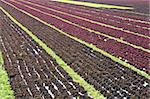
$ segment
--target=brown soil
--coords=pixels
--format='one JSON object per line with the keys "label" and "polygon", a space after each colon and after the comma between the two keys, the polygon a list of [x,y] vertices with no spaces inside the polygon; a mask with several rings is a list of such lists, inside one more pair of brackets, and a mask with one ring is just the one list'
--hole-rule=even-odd
{"label": "brown soil", "polygon": [[[133,98],[137,98],[146,99],[150,98],[149,94],[150,92],[149,87],[150,89],[150,81],[147,79],[139,75],[133,71],[113,61],[109,58],[106,57],[100,53],[93,50],[63,35],[47,26],[28,16],[4,4],[3,3],[3,7],[25,26],[30,30],[49,46],[51,48],[72,68],[79,74],[88,82],[93,85],[96,89],[101,91],[101,93],[109,99],[115,99],[115,97],[118,99],[125,97],[128,99]],[[30,70],[34,71],[32,68],[33,66],[39,67],[40,69],[41,65],[37,66],[36,65],[36,60],[33,58],[37,58],[39,56],[33,56],[29,54],[30,58],[28,58],[29,60],[25,63],[27,63],[29,67],[32,62],[33,64],[31,57],[35,63]],[[48,65],[51,62],[47,61],[49,56],[46,56],[44,51],[43,51],[39,54],[41,54],[42,58],[44,58]],[[45,71],[51,80],[55,77],[51,75],[50,76],[50,71],[54,71],[44,68]],[[30,39],[29,41],[27,35],[26,37],[24,32],[22,33],[24,36],[24,40],[28,40],[28,41],[27,45],[31,43],[28,42],[35,42]],[[41,81],[37,80],[35,81],[39,81],[36,85],[42,86],[42,82]],[[14,25],[16,30],[19,31],[19,29],[16,25],[12,24]],[[11,36],[10,41],[14,40],[14,43],[12,45],[15,43],[15,38],[12,40]],[[49,82],[45,82],[46,84],[50,86]],[[24,49],[20,52],[27,50]],[[7,63],[11,63],[8,60]],[[37,69],[39,73],[41,71]],[[17,88],[13,88],[17,90],[19,89]],[[21,68],[24,69],[24,66]],[[33,82],[33,79],[30,81]],[[32,43],[30,44],[34,44],[36,43]],[[10,65],[6,65],[6,67],[8,66]],[[29,76],[26,78],[30,78]],[[34,84],[30,86],[32,87]],[[38,46],[33,45],[36,47]],[[15,45],[16,46],[19,44]],[[15,50],[16,51],[19,49]],[[32,52],[31,50],[30,53]],[[45,92],[44,90],[43,93]]]}

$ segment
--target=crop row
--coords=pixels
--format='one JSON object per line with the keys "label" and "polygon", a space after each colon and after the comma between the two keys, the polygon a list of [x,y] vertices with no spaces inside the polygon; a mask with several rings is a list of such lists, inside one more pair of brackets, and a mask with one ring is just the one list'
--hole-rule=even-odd
{"label": "crop row", "polygon": [[[116,11],[112,9],[97,9],[88,7],[80,6],[73,5],[64,3],[56,2],[58,1],[51,2],[47,0],[43,1],[37,0],[36,1],[35,3],[39,3],[38,2],[43,4],[47,3],[50,4],[54,4],[55,6],[55,3],[58,7],[60,5],[64,7],[64,6],[75,9],[78,9],[82,11],[95,14],[99,15],[102,14],[106,14],[111,15],[115,17],[119,17],[125,19],[126,17],[128,21],[129,20],[135,22],[145,23],[149,23],[149,19],[146,17],[142,16],[132,15],[125,13],[119,12],[121,11]],[[32,0],[27,0],[30,1]]]}
{"label": "crop row", "polygon": [[140,97],[140,98],[144,97],[144,98],[148,97],[148,92],[149,84],[148,86],[149,80],[139,75],[130,69],[118,64],[118,63],[114,62],[109,58],[106,57],[98,52],[94,51],[86,46],[81,44],[54,30],[46,26],[34,19],[10,7],[3,5],[9,12],[25,26],[41,39],[44,42],[55,51],[57,55],[58,55],[72,68],[79,74],[88,82],[94,85],[94,86],[97,90],[101,90],[102,94],[107,97],[110,98],[116,98],[114,97],[121,98],[127,98],[136,97],[134,98]]}
{"label": "crop row", "polygon": [[[133,15],[131,14],[139,15],[150,16],[148,15],[149,9],[148,10],[149,3],[148,5],[149,0],[125,0],[127,1],[121,0],[114,0],[116,1],[112,0],[106,0],[108,1],[104,0],[100,0],[102,1],[96,0],[92,0],[92,2],[105,4],[120,5],[129,7],[129,6],[133,8],[134,9],[129,10],[125,10],[115,9],[118,13],[118,10],[120,12],[126,13],[129,14]],[[78,0],[80,1],[84,1],[91,2],[91,0]]]}
{"label": "crop row", "polygon": [[147,38],[142,37],[134,35],[135,34],[130,34],[122,31],[110,28],[103,26],[93,23],[89,22],[90,21],[86,21],[83,19],[75,18],[69,15],[65,15],[60,12],[59,14],[56,9],[56,11],[46,9],[44,6],[40,7],[38,7],[34,5],[22,2],[25,5],[27,5],[31,7],[32,6],[34,8],[47,13],[54,16],[55,15],[56,17],[60,17],[63,21],[63,19],[69,21],[68,23],[71,22],[76,24],[80,24],[79,25],[95,31],[109,35],[114,37],[123,39],[123,40],[136,45],[143,47],[148,49],[149,48],[148,43],[149,43],[149,39]]}
{"label": "crop row", "polygon": [[66,6],[65,5],[62,10],[61,4],[59,8],[59,6],[54,6],[56,5],[50,7],[54,7],[55,8],[69,13],[75,15],[89,19],[95,21],[109,25],[111,25],[118,28],[123,28],[125,30],[131,31],[142,34],[147,35],[148,35],[148,32],[149,24],[145,24],[138,22],[133,22],[126,19],[127,18],[122,18],[118,16],[111,16],[112,14],[111,15],[102,13],[98,14],[97,12],[98,15],[94,15],[96,14],[82,12],[79,10],[67,8],[65,9]]}
{"label": "crop row", "polygon": [[63,68],[57,64],[55,60],[51,57],[28,36],[27,36],[25,32],[20,29],[17,25],[12,22],[7,18],[4,18],[2,22],[3,22],[4,28],[3,26],[3,30],[5,30],[1,35],[2,41],[0,42],[4,45],[2,49],[5,54],[6,52],[6,55],[4,55],[5,61],[5,67],[7,70],[9,74],[11,84],[13,89],[15,93],[16,98],[43,98],[47,99],[56,98],[68,98],[75,97],[86,98],[90,98],[84,88],[79,85],[78,83],[74,82],[70,76],[65,72]]}
{"label": "crop row", "polygon": [[48,5],[47,3],[41,4],[36,2],[36,4],[34,1],[30,1],[33,2],[35,4],[43,5],[43,6],[55,9],[56,10],[57,10],[68,13],[72,15],[77,15],[75,16],[81,17],[95,21],[105,24],[115,26],[114,28],[117,27],[117,28],[121,28],[126,30],[131,31],[138,33],[143,34],[148,36],[149,34],[149,29],[148,31],[149,25],[150,24],[145,24],[138,22],[133,22],[130,20],[126,20],[126,18],[122,18],[118,16],[112,16],[112,14],[100,13],[96,12],[98,13],[93,14],[92,11],[84,12],[82,12],[82,9],[71,8],[67,6],[63,5],[65,6],[61,5]]}
{"label": "crop row", "polygon": [[52,24],[62,30],[68,33],[85,41],[93,44],[97,46],[97,47],[102,49],[110,53],[119,57],[122,57],[123,60],[127,60],[130,63],[140,68],[143,68],[148,69],[148,53],[145,52],[141,50],[133,48],[134,47],[128,46],[126,45],[113,40],[111,40],[105,37],[98,35],[85,31],[84,30],[66,23],[57,19],[36,11],[19,5],[15,4],[13,4],[22,9],[23,9],[28,12],[36,16],[41,18],[43,20],[47,22]]}

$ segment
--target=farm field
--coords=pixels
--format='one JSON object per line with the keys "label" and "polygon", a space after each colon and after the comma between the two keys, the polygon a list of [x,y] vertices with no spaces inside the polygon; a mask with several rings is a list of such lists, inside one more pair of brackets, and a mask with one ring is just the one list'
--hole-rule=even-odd
{"label": "farm field", "polygon": [[132,7],[130,6],[134,7],[133,11],[135,12],[149,14],[149,0],[76,0],[79,1],[92,2],[96,3],[109,4],[118,5],[122,6],[120,5],[130,7]]}
{"label": "farm field", "polygon": [[2,65],[5,69],[7,71],[10,84],[13,92],[16,99],[89,99],[133,99],[150,99],[150,73],[149,58],[150,54],[149,43],[150,36],[149,34],[150,26],[149,28],[150,22],[147,15],[129,14],[124,10],[120,10],[104,8],[95,8],[48,0],[0,0],[0,24],[1,28],[0,37],[0,48],[4,61]]}

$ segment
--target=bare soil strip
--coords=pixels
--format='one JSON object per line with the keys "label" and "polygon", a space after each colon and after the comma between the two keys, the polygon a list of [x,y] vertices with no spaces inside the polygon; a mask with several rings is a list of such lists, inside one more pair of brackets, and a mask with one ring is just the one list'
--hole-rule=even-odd
{"label": "bare soil strip", "polygon": [[53,29],[26,15],[16,10],[11,7],[5,5],[5,9],[9,12],[15,17],[18,15],[17,19],[20,22],[30,30],[49,46],[51,48],[55,51],[57,55],[58,55],[70,66],[88,82],[93,85],[94,85],[97,90],[101,90],[102,94],[106,97],[111,98],[116,98],[114,97],[121,98],[125,97],[128,98],[150,98],[149,93],[150,83],[149,79],[148,79],[125,67],[113,61],[109,58],[106,57],[98,52],[95,51],[67,37]]}

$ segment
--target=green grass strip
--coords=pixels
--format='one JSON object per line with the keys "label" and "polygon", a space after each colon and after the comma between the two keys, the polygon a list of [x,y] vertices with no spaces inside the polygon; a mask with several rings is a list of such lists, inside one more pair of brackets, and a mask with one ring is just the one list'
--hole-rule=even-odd
{"label": "green grass strip", "polygon": [[74,81],[80,84],[80,86],[82,86],[87,92],[87,93],[95,99],[105,99],[105,97],[99,92],[101,91],[96,90],[93,85],[88,84],[82,77],[75,72],[74,71],[74,70],[67,65],[60,57],[56,55],[54,51],[50,48],[36,36],[30,31],[15,19],[5,10],[1,7],[0,9],[15,23],[22,29],[31,37],[32,37],[32,39],[40,45],[49,55],[53,57],[60,66],[68,73],[71,78],[72,76],[73,81]]}
{"label": "green grass strip", "polygon": [[52,0],[54,1],[66,3],[78,5],[88,6],[89,7],[102,8],[110,8],[113,9],[111,8],[116,9],[134,9],[131,7],[120,6],[114,5],[102,4],[87,2],[78,1],[68,0]]}
{"label": "green grass strip", "polygon": [[12,92],[10,84],[9,80],[8,75],[3,66],[4,62],[2,55],[2,53],[0,50],[0,98],[3,99],[15,99],[13,91]]}
{"label": "green grass strip", "polygon": [[143,71],[139,69],[138,69],[134,66],[128,63],[127,63],[124,61],[106,52],[100,49],[93,45],[81,40],[66,33],[52,25],[42,20],[37,17],[36,17],[25,11],[20,9],[9,3],[2,0],[3,2],[13,7],[17,10],[31,17],[44,24],[54,29],[60,33],[65,35],[75,40],[76,41],[80,42],[82,44],[86,45],[88,47],[93,49],[94,50],[99,52],[105,56],[110,58],[114,61],[117,62],[122,65],[128,68],[129,68],[134,71],[138,74],[143,76],[148,79],[150,79],[150,75]]}

